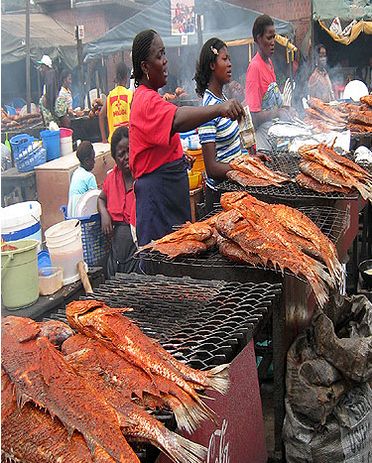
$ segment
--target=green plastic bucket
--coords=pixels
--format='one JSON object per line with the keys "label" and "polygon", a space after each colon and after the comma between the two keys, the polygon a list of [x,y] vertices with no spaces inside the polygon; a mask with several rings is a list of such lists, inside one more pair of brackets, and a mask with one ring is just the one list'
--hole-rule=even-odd
{"label": "green plastic bucket", "polygon": [[2,302],[8,309],[13,310],[29,306],[36,302],[39,296],[38,272],[37,257],[37,247],[39,243],[37,240],[19,240],[5,243],[16,247],[16,250],[6,251],[1,251],[1,272],[2,294]]}

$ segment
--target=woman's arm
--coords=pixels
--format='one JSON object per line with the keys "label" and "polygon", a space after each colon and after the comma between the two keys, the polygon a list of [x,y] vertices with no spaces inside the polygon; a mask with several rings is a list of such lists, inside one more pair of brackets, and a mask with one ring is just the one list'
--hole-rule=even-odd
{"label": "woman's arm", "polygon": [[231,168],[228,163],[223,163],[216,160],[216,147],[215,143],[206,143],[202,145],[203,156],[208,177],[217,180],[222,180],[226,178],[226,174]]}
{"label": "woman's arm", "polygon": [[97,205],[98,210],[101,216],[101,227],[103,232],[108,236],[112,236],[113,230],[111,217],[110,216],[106,206],[107,204],[107,199],[106,195],[104,191],[101,191],[101,192],[98,198]]}
{"label": "woman's arm", "polygon": [[102,107],[100,112],[99,113],[99,125],[101,136],[102,143],[108,143],[107,136],[106,137],[105,121],[107,118],[107,101],[105,101],[103,106]]}
{"label": "woman's arm", "polygon": [[178,132],[185,132],[192,130],[209,121],[219,116],[229,118],[233,120],[240,119],[240,117],[244,115],[244,110],[240,102],[234,99],[232,99],[220,104],[212,105],[201,107],[194,107],[186,106],[178,108],[175,114],[171,131],[171,135]]}

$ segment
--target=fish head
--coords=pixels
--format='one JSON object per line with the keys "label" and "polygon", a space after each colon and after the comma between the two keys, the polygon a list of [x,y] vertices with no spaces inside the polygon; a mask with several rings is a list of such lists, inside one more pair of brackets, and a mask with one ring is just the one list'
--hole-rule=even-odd
{"label": "fish head", "polygon": [[134,310],[130,308],[112,308],[106,305],[104,302],[96,300],[83,300],[81,301],[74,301],[67,305],[66,312],[67,320],[71,327],[72,327],[79,331],[87,334],[87,331],[96,330],[99,324],[101,318],[108,315],[117,314]]}
{"label": "fish head", "polygon": [[55,347],[60,347],[65,340],[74,335],[74,331],[66,324],[60,321],[56,320],[50,320],[48,321],[39,323],[40,331],[39,336],[45,336]]}
{"label": "fish head", "polygon": [[36,322],[30,318],[13,316],[6,316],[2,321],[2,335],[11,337],[15,342],[24,342],[32,340],[37,338],[40,332],[40,328]]}

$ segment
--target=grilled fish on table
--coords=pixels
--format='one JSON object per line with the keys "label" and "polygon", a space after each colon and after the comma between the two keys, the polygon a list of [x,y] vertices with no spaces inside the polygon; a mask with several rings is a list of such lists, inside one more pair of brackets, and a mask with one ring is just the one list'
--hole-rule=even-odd
{"label": "grilled fish on table", "polygon": [[[368,199],[372,202],[372,175],[357,164],[350,160],[340,155],[330,148],[322,144],[310,146],[302,146],[299,150],[302,160],[299,164],[300,171],[304,174],[314,179],[318,182],[322,184],[335,187],[338,189],[356,189],[364,199]],[[309,181],[309,188],[312,183]]]}
{"label": "grilled fish on table", "polygon": [[243,186],[267,186],[272,185],[277,186],[281,186],[282,183],[291,182],[291,179],[288,175],[281,172],[273,171],[266,166],[259,158],[245,155],[242,155],[230,162],[230,166],[232,170],[227,173],[227,177]]}
{"label": "grilled fish on table", "polygon": [[[81,334],[75,335],[69,326],[59,321],[37,323],[30,319],[10,316],[2,320],[2,374],[3,378],[2,427],[3,434],[2,455],[24,463],[60,463],[65,462],[132,463],[140,461],[124,437],[150,442],[158,447],[176,463],[201,463],[205,459],[206,451],[204,447],[170,431],[146,411],[168,407],[174,410],[176,418],[184,428],[190,431],[194,430],[202,419],[214,418],[213,411],[203,403],[198,393],[208,387],[226,391],[228,383],[226,365],[207,372],[200,372],[179,364],[170,354],[165,355],[160,346],[146,337],[137,327],[132,327],[116,309],[112,309],[97,301],[83,301],[70,304],[69,314],[75,321],[74,327],[86,325],[90,338]],[[153,371],[143,362],[141,348],[143,344],[143,356],[160,365],[159,357],[164,356],[162,373],[174,369],[173,375],[163,376]],[[177,384],[178,377],[175,371],[182,375],[192,394],[188,393]],[[106,310],[108,317],[103,316],[99,309]],[[132,345],[125,350],[125,339]],[[129,333],[115,331],[123,328],[127,329]],[[31,431],[32,426],[38,430],[37,435]],[[133,354],[138,356],[139,361],[134,361]],[[96,328],[98,340],[93,335]],[[10,393],[15,400],[8,400]],[[134,348],[133,344],[138,344],[140,348]],[[120,346],[114,344],[119,340]]]}

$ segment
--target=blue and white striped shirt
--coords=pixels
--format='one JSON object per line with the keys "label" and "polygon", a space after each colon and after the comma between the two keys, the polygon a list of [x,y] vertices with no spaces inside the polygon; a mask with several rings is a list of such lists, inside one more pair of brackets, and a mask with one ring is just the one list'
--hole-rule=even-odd
{"label": "blue and white striped shirt", "polygon": [[[218,117],[204,124],[198,128],[199,140],[202,145],[208,143],[215,143],[216,147],[216,160],[219,162],[227,163],[236,157],[242,154],[242,149],[240,139],[238,122],[225,117]],[[203,98],[202,106],[212,105],[222,103],[227,98],[221,99],[215,96],[210,90],[206,89]],[[211,188],[215,190],[216,184],[221,183],[207,176],[206,184]]]}

